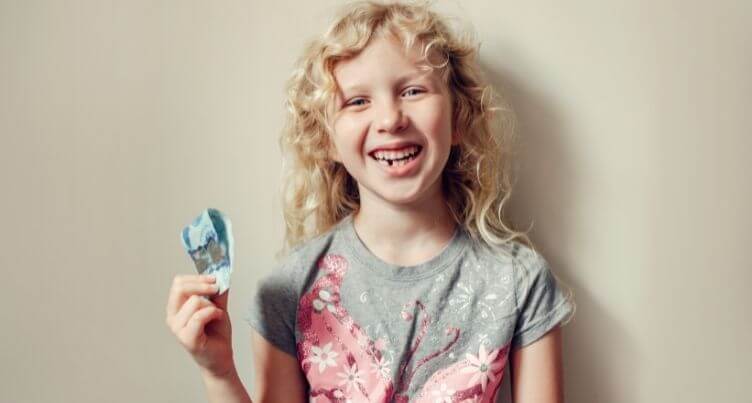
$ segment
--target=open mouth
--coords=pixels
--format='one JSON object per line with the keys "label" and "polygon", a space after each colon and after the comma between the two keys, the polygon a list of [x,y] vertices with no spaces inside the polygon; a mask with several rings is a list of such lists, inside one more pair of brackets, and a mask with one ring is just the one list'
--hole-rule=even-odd
{"label": "open mouth", "polygon": [[419,145],[415,145],[395,152],[380,150],[369,154],[372,158],[382,165],[391,167],[395,166],[396,167],[407,165],[411,161],[417,158],[417,157],[421,152],[423,147]]}

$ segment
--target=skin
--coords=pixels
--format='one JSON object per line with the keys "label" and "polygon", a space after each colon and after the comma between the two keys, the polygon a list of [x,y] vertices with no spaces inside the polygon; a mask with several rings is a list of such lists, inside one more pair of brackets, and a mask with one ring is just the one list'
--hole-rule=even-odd
{"label": "skin", "polygon": [[512,401],[518,403],[564,403],[563,380],[562,339],[561,327],[557,325],[545,335],[535,342],[522,348],[513,350],[510,355],[511,375],[510,382]]}
{"label": "skin", "polygon": [[[451,145],[459,143],[459,134],[451,128],[451,96],[436,72],[425,73],[417,69],[418,54],[414,51],[406,55],[393,37],[376,37],[358,56],[335,65],[334,75],[339,87],[334,106],[331,158],[342,164],[358,183],[361,201],[360,209],[354,216],[354,227],[360,238],[376,256],[389,263],[406,266],[425,262],[437,254],[447,245],[455,228],[441,190],[441,175],[449,155]],[[211,301],[196,299],[194,295],[211,295],[211,281],[200,276],[177,276],[168,299],[167,324],[200,366],[210,402],[251,402],[233,364],[227,309],[227,294]],[[510,366],[513,401],[517,403],[562,403],[561,332],[558,326],[537,341],[510,354]],[[296,358],[278,349],[252,330],[256,391],[255,402],[307,402],[307,383]],[[367,154],[375,147],[400,140],[406,140],[422,145],[422,160],[412,175],[397,178],[389,175]]]}

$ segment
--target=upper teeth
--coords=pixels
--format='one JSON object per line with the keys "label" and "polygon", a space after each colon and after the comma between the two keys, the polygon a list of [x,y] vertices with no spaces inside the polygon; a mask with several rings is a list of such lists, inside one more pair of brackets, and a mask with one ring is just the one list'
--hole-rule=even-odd
{"label": "upper teeth", "polygon": [[389,159],[391,160],[403,158],[412,154],[418,151],[418,146],[409,146],[399,150],[389,151],[383,150],[379,150],[373,153],[374,157],[377,159]]}

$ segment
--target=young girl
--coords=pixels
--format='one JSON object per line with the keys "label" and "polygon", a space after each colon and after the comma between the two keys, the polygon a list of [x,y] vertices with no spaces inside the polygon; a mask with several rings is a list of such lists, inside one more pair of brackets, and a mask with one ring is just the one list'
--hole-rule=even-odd
{"label": "young girl", "polygon": [[[546,260],[534,250],[526,234],[512,230],[502,219],[501,208],[510,195],[511,132],[504,126],[490,86],[483,82],[473,42],[460,40],[427,5],[360,2],[349,4],[320,40],[310,43],[288,85],[289,124],[280,140],[287,159],[284,195],[286,242],[282,262],[260,283],[246,319],[252,325],[257,402],[494,402],[504,375],[509,371],[514,402],[563,402],[560,323],[567,323],[574,311],[574,302],[562,292]],[[251,400],[237,376],[232,355],[226,293],[209,301],[198,297],[216,292],[212,279],[199,276],[177,276],[168,303],[168,324],[201,368],[211,402],[247,402]]]}

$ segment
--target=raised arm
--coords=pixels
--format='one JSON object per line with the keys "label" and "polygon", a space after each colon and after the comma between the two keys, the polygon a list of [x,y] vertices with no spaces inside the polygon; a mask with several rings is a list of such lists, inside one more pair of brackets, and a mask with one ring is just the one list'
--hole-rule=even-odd
{"label": "raised arm", "polygon": [[252,343],[254,354],[255,378],[255,402],[260,403],[302,403],[307,401],[307,383],[296,358],[282,351],[270,343],[256,331],[252,330]]}
{"label": "raised arm", "polygon": [[538,340],[524,347],[512,351],[511,358],[511,390],[513,403],[564,403],[563,391],[562,346],[561,329],[558,324],[555,327]]}

